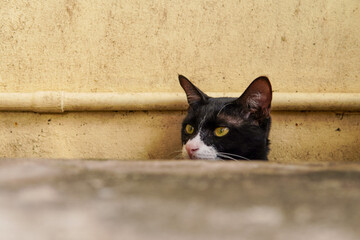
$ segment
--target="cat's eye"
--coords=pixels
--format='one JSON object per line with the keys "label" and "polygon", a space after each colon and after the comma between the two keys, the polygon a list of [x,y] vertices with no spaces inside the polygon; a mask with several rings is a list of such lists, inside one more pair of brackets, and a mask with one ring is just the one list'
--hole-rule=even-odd
{"label": "cat's eye", "polygon": [[188,134],[192,134],[194,131],[194,127],[189,124],[187,124],[185,128],[186,133]]}
{"label": "cat's eye", "polygon": [[214,134],[218,137],[222,137],[226,135],[227,133],[228,135],[229,129],[230,128],[224,127],[219,127],[215,129]]}

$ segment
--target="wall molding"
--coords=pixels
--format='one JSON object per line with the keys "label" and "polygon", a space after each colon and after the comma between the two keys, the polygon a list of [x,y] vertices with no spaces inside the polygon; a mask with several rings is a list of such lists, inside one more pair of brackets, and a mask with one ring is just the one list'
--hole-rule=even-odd
{"label": "wall molding", "polygon": [[[167,93],[163,92],[141,93],[81,93],[57,91],[42,91],[44,92],[22,93],[0,93],[0,111],[17,111],[34,112],[57,113],[76,111],[76,112],[87,111],[138,111],[142,110],[157,111],[180,110],[187,110],[187,104],[184,93]],[[272,106],[272,110],[277,111],[360,111],[360,93],[280,93],[274,92]],[[242,93],[208,93],[209,96],[218,97],[226,96],[233,97],[238,97]]]}

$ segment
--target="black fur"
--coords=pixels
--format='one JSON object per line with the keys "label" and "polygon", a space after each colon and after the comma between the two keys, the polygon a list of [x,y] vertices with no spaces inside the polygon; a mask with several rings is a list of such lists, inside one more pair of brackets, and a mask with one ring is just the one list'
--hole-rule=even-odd
{"label": "black fur", "polygon": [[[200,126],[201,128],[200,137],[205,144],[209,146],[213,146],[217,151],[232,154],[232,158],[238,159],[261,160],[267,160],[267,156],[269,151],[269,139],[268,139],[271,123],[270,111],[272,95],[271,85],[267,77],[260,77],[254,80],[243,94],[238,98],[213,98],[208,96],[202,92],[183,76],[179,75],[179,80],[181,85],[186,92],[189,104],[188,113],[183,122],[182,127],[182,140],[183,146],[190,139],[197,135]],[[230,130],[228,134],[222,137],[218,137],[214,135],[214,130],[218,127],[226,127]],[[190,135],[185,132],[185,127],[188,123],[195,128],[194,132]],[[225,160],[230,158],[217,156]]]}

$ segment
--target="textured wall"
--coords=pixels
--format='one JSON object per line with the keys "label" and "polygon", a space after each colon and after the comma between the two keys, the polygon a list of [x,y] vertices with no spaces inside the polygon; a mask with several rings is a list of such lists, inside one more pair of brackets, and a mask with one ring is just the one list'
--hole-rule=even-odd
{"label": "textured wall", "polygon": [[[337,1],[333,0],[265,1],[131,1],[39,0],[35,1],[13,0],[0,0],[0,92],[28,92],[48,90],[55,91],[90,92],[181,92],[177,79],[177,72],[186,75],[205,91],[218,92],[242,92],[253,78],[265,74],[270,77],[275,92],[360,92],[360,8],[360,0]],[[2,112],[0,116],[0,131],[2,138],[0,149],[2,157],[17,157],[123,159],[141,159],[174,158],[180,148],[180,125],[184,112],[128,112],[45,114]],[[274,112],[273,119],[271,159],[277,161],[314,161],[359,160],[360,128],[360,113],[307,112]]]}
{"label": "textured wall", "polygon": [[[164,159],[175,158],[179,155],[181,147],[180,136],[180,125],[185,113],[168,111],[160,112],[140,112],[118,112],[75,113],[57,114],[20,113],[0,113],[0,133],[2,140],[0,146],[0,157],[33,158],[64,158],[71,159],[75,158],[94,159]],[[287,112],[274,112],[272,129],[270,134],[271,144],[270,160],[285,162],[314,161],[350,161],[359,160],[360,152],[360,122],[358,113],[337,114],[329,112],[317,113]]]}
{"label": "textured wall", "polygon": [[242,91],[249,81],[260,75],[265,74],[271,77],[275,91],[306,92],[360,92],[359,48],[360,30],[360,0],[338,1],[334,0],[264,1],[130,1],[40,0],[34,1],[14,0],[10,1],[0,0],[0,91],[11,92],[15,91],[56,90],[79,91],[180,91],[176,81],[176,74],[181,73],[196,80],[206,91]]}

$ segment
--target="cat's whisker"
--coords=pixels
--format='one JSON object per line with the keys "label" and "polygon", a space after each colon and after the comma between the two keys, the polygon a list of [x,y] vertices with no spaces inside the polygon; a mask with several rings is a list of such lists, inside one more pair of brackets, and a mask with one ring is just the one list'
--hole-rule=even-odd
{"label": "cat's whisker", "polygon": [[225,155],[226,155],[238,157],[240,157],[240,158],[249,160],[249,159],[240,155],[235,154],[231,153],[223,152],[218,152]]}
{"label": "cat's whisker", "polygon": [[180,153],[179,153],[172,158],[174,159],[178,159],[176,160],[183,159],[184,159],[183,155]]}
{"label": "cat's whisker", "polygon": [[183,159],[183,157],[180,153],[179,155],[175,156],[174,159],[178,160]]}
{"label": "cat's whisker", "polygon": [[177,150],[175,151],[174,151],[168,154],[169,158],[174,159],[182,159],[182,150]]}
{"label": "cat's whisker", "polygon": [[182,152],[182,150],[176,150],[178,151],[174,151],[169,154],[175,154],[176,153],[177,154]]}
{"label": "cat's whisker", "polygon": [[[218,153],[224,156],[226,156],[230,157],[228,156],[237,157],[243,160],[248,160],[246,161],[251,160],[247,158],[236,154],[228,153],[224,152],[220,152]],[[236,160],[235,158],[234,160]]]}
{"label": "cat's whisker", "polygon": [[[232,157],[221,154],[218,154],[219,157],[223,157],[231,160],[237,160],[233,158]],[[223,160],[222,158],[221,160]]]}

